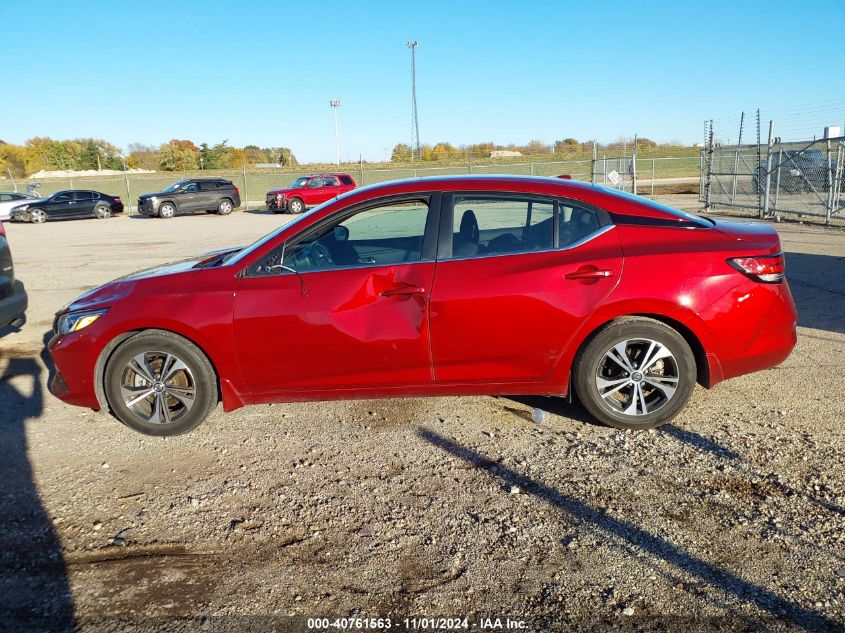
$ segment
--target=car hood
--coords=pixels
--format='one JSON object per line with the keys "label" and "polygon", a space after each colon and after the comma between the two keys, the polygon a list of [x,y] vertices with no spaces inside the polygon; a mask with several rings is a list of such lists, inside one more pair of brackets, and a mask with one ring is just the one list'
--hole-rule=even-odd
{"label": "car hood", "polygon": [[170,195],[174,192],[167,193],[163,192],[156,192],[154,193],[150,193],[138,195],[139,199],[146,199],[154,197],[158,197]]}
{"label": "car hood", "polygon": [[238,252],[242,247],[224,249],[210,252],[191,258],[146,269],[118,278],[84,293],[65,306],[60,312],[81,310],[104,306],[128,295],[137,282],[161,276],[188,273],[185,277],[186,284],[191,273],[213,264],[227,254]]}
{"label": "car hood", "polygon": [[283,189],[278,189],[269,191],[268,194],[285,194],[294,192],[298,191],[302,191],[302,189],[296,188],[281,188]]}

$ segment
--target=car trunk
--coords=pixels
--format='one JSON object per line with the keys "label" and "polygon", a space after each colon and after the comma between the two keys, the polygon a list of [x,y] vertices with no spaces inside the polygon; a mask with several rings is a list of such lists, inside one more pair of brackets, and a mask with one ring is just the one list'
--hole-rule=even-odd
{"label": "car trunk", "polygon": [[740,242],[749,242],[764,247],[768,247],[780,250],[780,241],[778,233],[772,228],[764,223],[748,222],[737,222],[711,218],[715,223],[715,229],[724,234]]}

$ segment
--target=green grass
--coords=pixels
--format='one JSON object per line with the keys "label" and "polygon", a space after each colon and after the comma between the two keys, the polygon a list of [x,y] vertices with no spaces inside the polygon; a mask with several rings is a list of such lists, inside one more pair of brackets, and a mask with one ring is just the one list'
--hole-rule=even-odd
{"label": "green grass", "polygon": [[[43,196],[64,189],[90,189],[121,196],[126,203],[134,204],[140,194],[159,191],[176,180],[188,177],[213,176],[229,179],[240,189],[242,200],[263,201],[266,191],[287,186],[298,176],[327,171],[349,173],[360,186],[398,179],[428,176],[478,174],[496,174],[553,176],[567,174],[576,179],[589,181],[591,174],[591,156],[580,153],[565,156],[548,154],[499,159],[487,158],[469,161],[431,161],[401,164],[389,163],[358,163],[311,165],[272,170],[247,170],[245,179],[243,170],[216,170],[180,172],[159,172],[152,174],[129,174],[128,179],[121,175],[37,180],[43,184],[37,191]],[[694,177],[699,176],[699,150],[695,148],[655,148],[640,151],[637,158],[638,178],[645,181],[651,178],[653,161],[655,178]],[[628,160],[612,161],[608,159],[608,170],[625,171]],[[31,179],[17,179],[18,190],[24,190],[27,183],[36,182]],[[11,189],[11,181],[0,181],[0,189]],[[603,171],[604,162],[600,153],[596,171]],[[603,177],[597,177],[597,182],[603,182]]]}

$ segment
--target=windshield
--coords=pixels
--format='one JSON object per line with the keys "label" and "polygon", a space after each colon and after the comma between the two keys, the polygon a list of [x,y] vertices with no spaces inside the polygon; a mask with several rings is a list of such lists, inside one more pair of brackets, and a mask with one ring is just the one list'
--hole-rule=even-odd
{"label": "windshield", "polygon": [[164,193],[169,193],[174,192],[184,185],[186,181],[179,181],[170,185],[161,191]]}
{"label": "windshield", "polygon": [[293,181],[289,188],[293,189],[297,188],[301,188],[305,186],[310,177],[300,177]]}
{"label": "windshield", "polygon": [[629,200],[637,203],[641,205],[649,207],[695,223],[701,226],[709,226],[712,222],[712,220],[679,210],[664,204],[636,195],[630,193],[596,184],[593,187],[600,190],[605,193]]}
{"label": "windshield", "polygon": [[225,259],[225,264],[230,265],[235,265],[251,253],[276,237],[283,231],[299,223],[308,218],[314,213],[319,211],[329,205],[345,198],[354,192],[348,192],[344,194],[331,199],[299,216],[270,233],[260,238],[248,246],[237,252]]}

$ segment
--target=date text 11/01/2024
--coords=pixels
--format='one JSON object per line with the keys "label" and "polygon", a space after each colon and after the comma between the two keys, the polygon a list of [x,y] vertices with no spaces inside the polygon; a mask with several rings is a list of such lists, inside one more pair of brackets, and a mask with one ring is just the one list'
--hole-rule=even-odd
{"label": "date text 11/01/2024", "polygon": [[466,630],[470,629],[489,630],[528,630],[528,624],[523,620],[509,618],[487,617],[479,618],[477,622],[472,622],[467,618],[438,618],[434,617],[406,618],[395,620],[389,618],[308,618],[307,623],[308,629],[318,631],[345,630],[389,630],[394,628],[409,631],[422,630]]}

